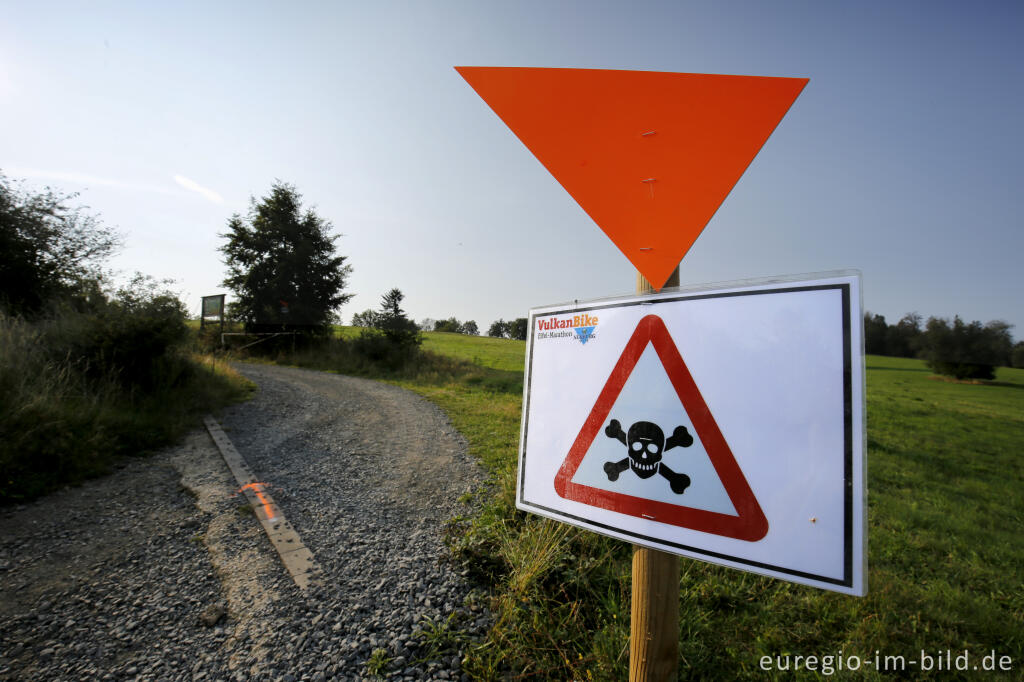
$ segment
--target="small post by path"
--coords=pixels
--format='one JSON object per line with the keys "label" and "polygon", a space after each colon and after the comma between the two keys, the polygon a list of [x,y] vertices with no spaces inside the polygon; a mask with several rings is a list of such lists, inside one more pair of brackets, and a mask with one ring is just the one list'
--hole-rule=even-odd
{"label": "small post by path", "polygon": [[[677,679],[679,626],[678,618],[679,608],[680,559],[675,555],[635,545],[632,563],[631,625],[629,682],[658,682]],[[647,279],[637,271],[636,289],[638,294],[655,291]],[[670,287],[679,286],[679,270],[678,265],[664,285]]]}

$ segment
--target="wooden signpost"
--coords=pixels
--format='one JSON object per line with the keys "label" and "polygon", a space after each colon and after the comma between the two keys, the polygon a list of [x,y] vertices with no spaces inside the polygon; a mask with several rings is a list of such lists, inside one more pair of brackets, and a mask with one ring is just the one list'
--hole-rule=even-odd
{"label": "wooden signpost", "polygon": [[[863,389],[850,379],[853,345],[860,339],[851,305],[859,306],[859,276],[803,283],[800,287],[757,287],[706,294],[531,309],[517,507],[634,542],[630,680],[674,680],[678,663],[679,554],[858,595],[864,592],[863,511],[850,491],[857,480],[862,485],[863,464],[853,455],[860,443],[854,418]],[[809,79],[584,69],[455,67],[471,86],[636,267],[639,296],[679,286],[679,263],[772,133]],[[827,558],[796,550],[792,558],[778,556],[794,543],[808,542],[803,511],[782,513],[774,488],[788,481],[749,479],[761,475],[763,466],[743,447],[734,453],[728,441],[747,445],[734,428],[726,434],[717,423],[736,424],[729,400],[709,407],[687,363],[702,371],[715,363],[696,350],[685,359],[676,345],[681,333],[703,323],[708,333],[747,331],[734,326],[750,301],[763,301],[777,315],[776,305],[797,306],[809,325],[823,324],[831,343],[825,350],[803,347],[801,338],[784,337],[773,352],[819,354],[813,359],[838,370],[820,381],[812,374],[805,381],[808,395],[843,395],[827,414],[810,401],[794,411],[825,424],[825,447],[838,449],[838,465],[820,472],[828,490],[810,502],[830,515]],[[595,375],[577,389],[584,399],[573,405],[545,388],[557,373],[570,366],[576,375]],[[648,407],[664,424],[643,415],[644,390],[659,398]],[[687,460],[671,460],[661,454],[676,447],[692,456]],[[665,314],[641,316],[645,306],[663,302]],[[677,471],[676,461],[690,461],[690,475]],[[782,384],[768,369],[763,374],[767,385]],[[626,445],[629,457],[616,462],[616,448]]]}
{"label": "wooden signpost", "polygon": [[[678,556],[660,550],[634,545],[632,561],[631,592],[630,682],[665,680],[677,680],[678,657],[680,560]],[[651,293],[655,289],[638,270],[636,278],[636,294]],[[679,269],[677,265],[663,287],[679,287]]]}

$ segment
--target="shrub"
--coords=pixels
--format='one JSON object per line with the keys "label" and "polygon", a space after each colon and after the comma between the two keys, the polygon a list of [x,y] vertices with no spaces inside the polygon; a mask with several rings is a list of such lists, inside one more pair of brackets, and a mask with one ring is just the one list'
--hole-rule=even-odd
{"label": "shrub", "polygon": [[922,341],[922,357],[930,368],[938,373],[961,379],[995,379],[995,366],[1006,365],[1009,359],[1011,343],[1007,324],[997,320],[984,325],[977,321],[965,324],[957,315],[951,323],[946,319],[929,318]]}
{"label": "shrub", "polygon": [[114,459],[126,455],[136,455],[167,443],[193,423],[194,413],[211,409],[242,396],[247,382],[210,359],[195,358],[186,351],[187,330],[182,303],[152,280],[137,277],[132,286],[94,303],[92,311],[81,311],[69,305],[54,305],[47,314],[30,321],[0,312],[0,503],[28,500],[62,485],[103,473]]}
{"label": "shrub", "polygon": [[372,329],[364,329],[351,343],[354,352],[373,363],[385,369],[393,371],[399,369],[418,355],[419,344],[406,342],[405,337],[398,337],[390,336],[383,331]]}
{"label": "shrub", "polygon": [[113,298],[97,306],[91,314],[67,310],[53,315],[43,324],[50,342],[48,346],[52,361],[67,360],[92,380],[114,379],[123,386],[148,389],[174,378],[173,362],[168,357],[169,350],[185,341],[188,334],[184,305],[174,294],[162,287],[167,284],[137,274],[128,286],[118,290]]}

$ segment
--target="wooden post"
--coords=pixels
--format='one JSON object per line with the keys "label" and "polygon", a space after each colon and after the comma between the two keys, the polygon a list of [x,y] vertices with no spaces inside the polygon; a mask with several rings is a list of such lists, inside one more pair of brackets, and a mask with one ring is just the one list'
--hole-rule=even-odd
{"label": "wooden post", "polygon": [[[632,565],[631,625],[629,682],[658,682],[677,679],[679,624],[679,596],[680,562],[677,556],[657,550],[634,546]],[[636,293],[646,293],[655,290],[638,271]],[[678,265],[664,286],[679,286]]]}

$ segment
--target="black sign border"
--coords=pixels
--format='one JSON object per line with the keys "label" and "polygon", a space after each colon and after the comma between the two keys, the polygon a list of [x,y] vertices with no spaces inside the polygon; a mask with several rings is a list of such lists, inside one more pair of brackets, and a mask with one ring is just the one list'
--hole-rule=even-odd
{"label": "black sign border", "polygon": [[[772,288],[660,297],[652,299],[636,299],[619,303],[573,306],[557,310],[530,311],[530,357],[526,372],[519,484],[517,494],[517,506],[543,510],[543,515],[571,519],[586,527],[604,529],[620,535],[631,536],[655,546],[675,548],[687,552],[806,579],[853,589],[853,500],[854,492],[853,469],[853,433],[851,283],[842,283]],[[523,497],[527,454],[525,444],[527,439],[532,376],[533,345],[537,331],[536,318],[542,317],[648,304],[756,295],[783,294],[823,290],[840,290],[842,299],[843,337],[844,457],[844,574],[842,579],[824,576],[659,539],[584,518],[527,501]]]}

